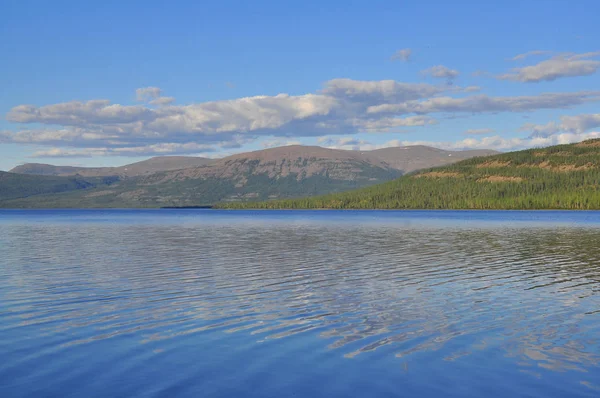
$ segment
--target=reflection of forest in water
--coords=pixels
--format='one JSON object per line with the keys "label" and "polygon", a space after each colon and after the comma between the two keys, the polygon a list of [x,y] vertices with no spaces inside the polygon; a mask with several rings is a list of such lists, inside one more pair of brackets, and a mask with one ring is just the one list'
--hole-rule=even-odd
{"label": "reflection of forest in water", "polygon": [[[525,368],[533,365],[559,371],[599,365],[600,348],[594,336],[600,321],[600,229],[523,227],[471,228],[370,225],[365,226],[309,224],[276,225],[247,223],[209,226],[109,226],[95,225],[73,228],[64,225],[6,226],[1,240],[9,255],[0,259],[0,264],[9,269],[4,288],[5,305],[23,325],[38,325],[48,335],[68,331],[76,336],[69,345],[110,338],[123,333],[137,333],[141,342],[169,339],[210,330],[254,334],[258,340],[280,338],[307,332],[327,338],[329,347],[349,357],[376,350],[388,350],[390,355],[405,358],[424,351],[439,350],[441,359],[454,360],[486,349],[501,349]],[[448,349],[448,342],[461,341]]]}

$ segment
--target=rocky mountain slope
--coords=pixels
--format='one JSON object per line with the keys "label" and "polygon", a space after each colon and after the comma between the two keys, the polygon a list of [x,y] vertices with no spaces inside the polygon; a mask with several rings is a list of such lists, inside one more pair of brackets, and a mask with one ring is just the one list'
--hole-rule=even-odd
{"label": "rocky mountain slope", "polygon": [[83,190],[89,190],[97,188],[105,188],[118,181],[117,177],[96,177],[86,178],[78,176],[71,176],[67,177],[55,176],[26,175],[4,172],[0,172],[0,203],[4,200],[32,197],[38,195],[44,195]]}
{"label": "rocky mountain slope", "polygon": [[175,156],[162,156],[152,158],[147,160],[119,167],[102,167],[98,168],[65,166],[56,166],[47,164],[29,163],[15,167],[9,172],[20,174],[61,176],[71,176],[78,175],[86,177],[108,176],[131,177],[153,174],[157,172],[182,169],[192,167],[206,165],[212,163],[212,159],[197,157]]}
{"label": "rocky mountain slope", "polygon": [[441,166],[453,163],[474,157],[487,156],[497,154],[497,151],[489,150],[479,150],[449,151],[431,147],[418,145],[420,146],[389,147],[371,151],[366,153],[379,159],[387,163],[390,167],[401,170],[405,173],[407,173],[422,169]]}
{"label": "rocky mountain slope", "polygon": [[[86,177],[105,176],[134,177],[169,171],[179,171],[175,174],[189,178],[212,176],[234,177],[238,173],[248,172],[250,165],[255,165],[253,173],[267,173],[271,179],[279,175],[286,176],[291,173],[305,173],[309,176],[330,168],[342,179],[353,179],[359,177],[355,174],[347,173],[343,169],[352,170],[342,165],[347,162],[368,164],[385,169],[393,169],[406,173],[425,168],[439,166],[478,156],[488,156],[498,152],[490,150],[449,151],[420,145],[414,146],[392,147],[369,151],[355,151],[331,149],[315,146],[292,145],[238,154],[220,159],[211,159],[199,157],[173,156],[162,156],[123,166],[95,168],[66,166],[56,166],[47,164],[29,163],[14,168],[9,172],[23,174],[65,176],[81,175]],[[190,169],[185,172],[178,172],[184,169]]]}
{"label": "rocky mountain slope", "polygon": [[354,191],[309,198],[241,203],[222,203],[220,207],[239,208],[283,208],[384,209],[559,209],[600,210],[600,138],[575,144],[539,148],[465,160],[451,165],[423,170],[383,184],[379,184]]}
{"label": "rocky mountain slope", "polygon": [[[75,173],[79,176],[106,174],[119,179],[109,186],[96,186],[88,190],[40,196],[0,203],[3,207],[147,207],[207,205],[222,201],[241,201],[310,196],[350,190],[392,180],[418,167],[450,163],[469,157],[495,153],[491,151],[447,151],[426,147],[402,147],[373,151],[350,151],[295,145],[239,154],[216,160],[180,157],[174,158],[154,158],[147,161],[116,168],[94,169],[65,169],[57,168],[52,172]],[[205,163],[192,167],[177,167],[187,161]],[[39,172],[39,168],[29,166],[28,172]],[[41,168],[45,172],[49,172],[50,168]]]}

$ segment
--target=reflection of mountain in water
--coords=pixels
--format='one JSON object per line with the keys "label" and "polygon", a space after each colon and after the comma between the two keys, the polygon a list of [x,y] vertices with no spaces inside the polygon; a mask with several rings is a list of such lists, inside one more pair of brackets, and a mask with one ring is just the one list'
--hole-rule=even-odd
{"label": "reflection of mountain in water", "polygon": [[600,230],[566,227],[549,229],[520,227],[478,228],[375,224],[356,226],[344,224],[300,223],[281,225],[248,221],[229,224],[152,225],[12,226],[1,245],[10,248],[8,262],[20,265],[10,270],[8,302],[21,325],[40,325],[49,336],[68,331],[76,338],[63,344],[69,346],[134,333],[141,342],[160,341],[209,330],[252,334],[259,340],[283,338],[301,333],[316,333],[327,340],[327,345],[349,357],[376,350],[409,361],[412,355],[439,350],[441,359],[454,360],[482,351],[515,357],[523,371],[535,373],[537,367],[556,370],[579,369],[600,364],[600,348],[592,330],[600,313]]}

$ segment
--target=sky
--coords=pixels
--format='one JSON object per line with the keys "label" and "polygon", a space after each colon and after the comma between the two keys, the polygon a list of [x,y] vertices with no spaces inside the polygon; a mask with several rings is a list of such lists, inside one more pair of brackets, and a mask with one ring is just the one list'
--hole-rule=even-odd
{"label": "sky", "polygon": [[505,151],[579,141],[600,136],[600,2],[595,0],[463,1],[422,0],[418,1],[259,1],[62,1],[2,0],[0,10],[0,171],[31,162],[65,165],[104,166],[122,165],[161,155],[181,155],[215,157],[276,146],[298,144],[366,150],[384,147],[422,144],[448,149],[493,149]]}

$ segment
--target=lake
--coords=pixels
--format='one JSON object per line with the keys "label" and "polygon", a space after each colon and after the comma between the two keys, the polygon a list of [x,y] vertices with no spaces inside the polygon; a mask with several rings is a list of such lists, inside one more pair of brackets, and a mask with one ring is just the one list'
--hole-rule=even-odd
{"label": "lake", "polygon": [[98,210],[0,210],[0,397],[487,397],[600,397],[600,212],[352,211]]}

